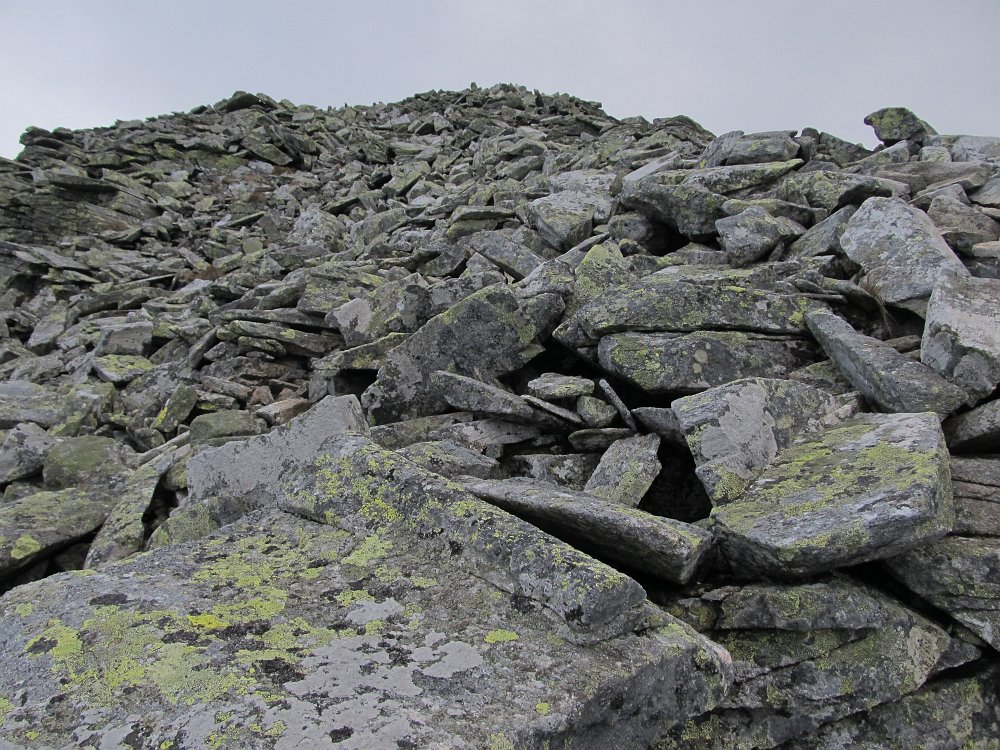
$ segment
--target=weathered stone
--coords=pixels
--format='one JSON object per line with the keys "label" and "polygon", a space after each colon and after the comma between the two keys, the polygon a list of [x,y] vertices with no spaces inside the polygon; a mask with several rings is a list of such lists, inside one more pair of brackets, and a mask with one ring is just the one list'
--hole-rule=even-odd
{"label": "weathered stone", "polygon": [[25,422],[31,422],[47,429],[55,427],[58,434],[75,434],[80,424],[92,418],[94,414],[107,400],[109,393],[91,385],[75,387],[67,393],[24,381],[11,380],[0,383],[0,429],[8,429]]}
{"label": "weathered stone", "polygon": [[543,258],[512,239],[496,232],[490,232],[474,235],[469,244],[472,250],[491,261],[518,280],[526,277],[543,262]]}
{"label": "weathered stone", "polygon": [[969,273],[942,238],[926,214],[895,198],[869,198],[851,218],[839,242],[849,258],[863,267],[869,288],[886,303],[908,308],[920,314],[925,310],[927,299],[941,275],[950,271],[962,276]]}
{"label": "weathered stone", "polygon": [[500,387],[471,378],[443,371],[437,371],[431,374],[431,383],[438,391],[439,396],[450,406],[459,410],[517,421],[532,421],[533,409],[520,397]]}
{"label": "weathered stone", "polygon": [[154,325],[149,321],[128,321],[102,327],[101,334],[94,348],[95,355],[99,356],[111,354],[122,355],[143,355],[151,344]]}
{"label": "weathered stone", "polygon": [[966,458],[952,457],[951,464],[956,521],[953,533],[957,535],[1000,537],[1000,461],[995,457],[970,457]]}
{"label": "weathered stone", "polygon": [[955,523],[947,453],[937,420],[930,414],[873,415],[865,413],[782,450],[739,499],[714,509],[712,514],[721,550],[733,570],[744,576],[754,574],[799,577],[822,572],[830,568],[890,557],[942,537]]}
{"label": "weathered stone", "polygon": [[571,453],[558,455],[546,454],[524,454],[511,457],[508,463],[513,467],[512,474],[545,481],[570,489],[582,491],[600,461],[601,455],[596,453]]}
{"label": "weathered stone", "polygon": [[927,211],[928,215],[934,223],[949,246],[958,253],[966,253],[976,244],[995,241],[1000,237],[1000,224],[982,213],[951,197],[940,195],[933,199]]}
{"label": "weathered stone", "polygon": [[355,347],[378,340],[392,333],[407,333],[417,330],[430,316],[431,303],[426,281],[418,274],[412,274],[404,278],[386,283],[368,294],[346,302],[330,314],[337,324],[348,347]]}
{"label": "weathered stone", "polygon": [[646,435],[627,438],[616,441],[603,454],[600,462],[583,488],[585,492],[633,507],[638,506],[662,468],[657,456],[660,440],[657,435]]}
{"label": "weathered stone", "polygon": [[864,118],[864,122],[873,128],[878,139],[887,145],[903,140],[921,141],[928,135],[936,134],[935,130],[909,110],[902,107],[886,107],[871,113]]}
{"label": "weathered stone", "polygon": [[235,438],[260,434],[263,430],[263,423],[249,412],[242,410],[222,410],[201,415],[192,420],[190,427],[191,438],[193,442],[204,442],[220,438]]}
{"label": "weathered stone", "polygon": [[673,402],[671,406],[697,465],[696,472],[714,505],[735,501],[771,462],[800,436],[828,426],[834,421],[835,400],[831,395],[807,385],[788,380],[752,378],[732,382]]}
{"label": "weathered stone", "polygon": [[991,400],[969,411],[950,418],[942,424],[949,448],[953,452],[1000,452],[1000,400]]}
{"label": "weathered stone", "polygon": [[968,404],[974,403],[989,395],[1000,382],[1000,280],[943,275],[935,286],[929,300],[921,348],[921,361],[949,379],[969,394]]}
{"label": "weathered stone", "polygon": [[773,217],[762,208],[750,207],[739,214],[716,221],[716,227],[720,235],[720,243],[727,253],[730,264],[734,266],[743,266],[760,259],[772,251],[780,242],[792,240],[803,233],[804,229],[789,220]]}
{"label": "weathered stone", "polygon": [[558,488],[547,483],[521,478],[516,479],[467,481],[466,485],[474,494],[515,514],[526,517],[577,543],[592,549],[601,557],[679,583],[684,583],[690,579],[711,547],[712,535],[699,528],[682,522],[662,518],[591,495]]}
{"label": "weathered stone", "polygon": [[51,447],[46,457],[43,472],[46,489],[57,490],[79,486],[101,491],[110,491],[115,483],[131,472],[128,464],[134,461],[135,454],[130,448],[111,438],[92,435],[84,435],[63,440]]}
{"label": "weathered stone", "polygon": [[623,333],[607,336],[601,339],[598,352],[601,364],[607,371],[625,379],[651,394],[691,393],[746,377],[773,377],[782,378],[817,357],[812,342],[802,338],[737,332],[707,331],[687,334],[663,333],[659,334]]}
{"label": "weathered stone", "polygon": [[841,208],[832,213],[826,218],[810,227],[803,235],[791,243],[788,256],[793,258],[804,257],[811,257],[833,253],[840,249],[840,238],[847,226],[849,221],[857,209],[853,206],[849,205]]}
{"label": "weathered stone", "polygon": [[809,312],[806,317],[815,337],[846,379],[879,409],[889,412],[914,412],[933,411],[943,418],[952,413],[968,400],[967,393],[950,382],[929,367],[897,351],[891,346],[876,339],[860,334],[848,323],[831,312]]}
{"label": "weathered stone", "polygon": [[906,186],[889,180],[834,171],[812,171],[810,172],[798,172],[783,180],[778,190],[779,197],[791,202],[804,203],[815,207],[833,211],[849,204],[856,204],[873,197],[887,198],[905,190]]}
{"label": "weathered stone", "polygon": [[722,207],[727,198],[697,185],[676,185],[660,184],[654,177],[626,183],[619,198],[623,206],[633,209],[657,221],[666,224],[682,234],[690,236],[701,236],[714,234],[716,221],[726,217]]}
{"label": "weathered stone", "polygon": [[568,399],[592,395],[594,388],[594,382],[588,378],[563,375],[556,373],[546,373],[526,383],[528,391],[532,396],[543,399]]}
{"label": "weathered stone", "polygon": [[610,426],[618,412],[614,406],[598,398],[590,396],[580,396],[576,403],[576,410],[586,426],[593,428],[600,428]]}
{"label": "weathered stone", "polygon": [[490,478],[497,473],[500,465],[497,461],[467,447],[448,441],[429,441],[421,443],[415,443],[399,450],[400,454],[417,465],[442,476],[454,478],[469,476],[481,478]]}
{"label": "weathered stone", "polygon": [[575,450],[587,452],[602,452],[606,450],[617,440],[628,438],[636,434],[632,429],[625,428],[604,427],[606,428],[589,428],[578,430],[570,434],[567,439]]}
{"label": "weathered stone", "polygon": [[7,433],[0,444],[0,485],[28,477],[42,469],[48,452],[57,441],[34,423],[26,422],[15,427]]}
{"label": "weathered stone", "polygon": [[607,203],[607,199],[602,199],[591,194],[573,190],[565,190],[533,201],[526,207],[532,223],[542,238],[555,248],[563,251],[568,250],[590,236],[594,224],[595,213],[599,212]]}
{"label": "weathered stone", "polygon": [[541,350],[535,340],[561,312],[561,300],[545,294],[522,305],[510,289],[494,286],[474,293],[445,312],[433,318],[408,339],[389,353],[374,385],[365,392],[363,402],[370,414],[380,423],[444,410],[444,402],[429,382],[430,374],[438,370],[445,370],[482,380],[509,373],[533,358]]}

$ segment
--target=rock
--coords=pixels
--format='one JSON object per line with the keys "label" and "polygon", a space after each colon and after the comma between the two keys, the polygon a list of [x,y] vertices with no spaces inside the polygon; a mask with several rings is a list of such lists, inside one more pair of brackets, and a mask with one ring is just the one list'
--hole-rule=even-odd
{"label": "rock", "polygon": [[938,195],[931,202],[927,210],[928,215],[934,223],[949,246],[958,253],[966,253],[976,244],[995,241],[1000,237],[1000,224],[982,213],[953,198],[943,195]]}
{"label": "rock", "polygon": [[665,519],[584,493],[579,493],[526,479],[466,481],[466,486],[476,495],[512,513],[536,521],[560,536],[565,536],[594,550],[601,557],[674,582],[683,583],[690,579],[711,547],[712,535],[697,527],[670,519]]}
{"label": "rock", "polygon": [[789,257],[811,257],[833,253],[840,249],[840,238],[857,209],[853,206],[849,205],[841,208],[832,213],[826,218],[810,227],[802,236],[792,242],[789,249]]}
{"label": "rock", "polygon": [[870,125],[874,130],[877,138],[885,144],[890,145],[902,140],[909,140],[920,142],[928,135],[937,134],[927,123],[921,120],[911,111],[902,107],[887,107],[871,113],[864,118],[865,124]]}
{"label": "rock", "polygon": [[852,385],[881,410],[889,412],[914,412],[933,411],[943,418],[957,410],[970,397],[965,391],[954,385],[929,367],[897,351],[887,344],[857,332],[845,321],[829,312],[810,312],[806,317],[812,331],[822,347],[836,364],[840,372]]}
{"label": "rock", "polygon": [[106,355],[144,355],[152,342],[153,322],[136,320],[119,323],[103,327],[98,341],[94,349],[95,355],[99,357]]}
{"label": "rock", "polygon": [[481,380],[509,373],[530,360],[540,350],[535,340],[561,310],[558,298],[535,298],[539,305],[520,304],[512,291],[494,285],[471,295],[445,312],[433,318],[407,340],[389,353],[374,385],[366,391],[363,400],[366,409],[380,423],[444,410],[444,402],[428,382],[428,376],[438,370],[446,370]]}
{"label": "rock", "polygon": [[623,333],[602,337],[599,347],[599,356],[602,367],[638,386],[650,394],[692,393],[744,377],[784,377],[815,358],[815,350],[811,342],[801,338],[737,332],[708,331],[688,334],[663,333],[659,334]]}
{"label": "rock", "polygon": [[255,416],[262,418],[270,425],[281,425],[286,424],[292,419],[308,410],[311,405],[308,399],[297,397],[279,400],[256,409]]}
{"label": "rock", "polygon": [[950,536],[939,541],[909,551],[886,561],[887,568],[907,587],[967,627],[995,648],[1000,644],[1000,576],[1000,540],[994,537]]}
{"label": "rock", "polygon": [[93,370],[102,380],[117,385],[122,385],[153,369],[154,364],[144,357],[136,355],[124,355],[111,354],[94,358]]}
{"label": "rock", "polygon": [[524,454],[511,457],[514,474],[545,481],[559,486],[581,491],[598,466],[601,455],[594,453],[571,453],[558,455],[544,454]]}
{"label": "rock", "polygon": [[223,410],[200,415],[191,421],[190,429],[192,442],[202,443],[221,438],[235,438],[260,434],[263,430],[263,426],[258,418],[246,411],[240,410]]}
{"label": "rock", "polygon": [[949,448],[953,452],[961,453],[970,452],[1000,452],[1000,400],[991,400],[969,411],[950,418],[942,424]]}
{"label": "rock", "polygon": [[942,238],[926,214],[895,198],[869,198],[851,218],[839,241],[848,257],[864,268],[866,281],[885,303],[900,306],[922,314],[926,307],[926,301],[942,273],[951,272],[965,276],[968,272]]}
{"label": "rock", "polygon": [[953,533],[959,535],[1000,537],[1000,459],[984,457],[978,458],[973,457],[963,458],[953,457],[951,463],[956,521]]}
{"label": "rock", "polygon": [[968,403],[972,404],[989,395],[1000,383],[1000,308],[996,303],[1000,296],[1000,280],[944,275],[936,284],[929,300],[921,348],[921,361],[946,377],[969,394]]}
{"label": "rock", "polygon": [[483,479],[490,478],[496,474],[499,468],[499,462],[478,452],[449,441],[429,441],[421,443],[415,443],[401,449],[399,453],[412,462],[428,470],[446,477],[457,478],[464,476],[472,476]]}
{"label": "rock", "polygon": [[92,435],[85,435],[62,440],[49,449],[43,468],[43,478],[47,489],[58,490],[74,487],[84,487],[98,491],[111,491],[116,483],[130,472],[129,464],[134,461],[135,453],[126,446],[111,438]]}
{"label": "rock", "polygon": [[716,221],[716,227],[720,235],[720,242],[727,253],[730,264],[734,266],[743,266],[760,259],[769,253],[782,242],[791,240],[804,233],[804,229],[788,219],[774,218],[761,208],[749,207],[739,214]]}
{"label": "rock", "polygon": [[590,396],[580,396],[576,403],[576,410],[587,427],[596,428],[609,427],[618,413],[615,407],[598,398]]}
{"label": "rock", "polygon": [[798,438],[833,423],[836,403],[832,396],[815,388],[788,380],[751,378],[732,382],[672,402],[671,409],[697,465],[696,472],[714,505],[719,506],[736,500],[775,458]]}
{"label": "rock", "polygon": [[355,347],[373,342],[393,333],[409,333],[415,331],[430,317],[431,302],[427,282],[418,274],[412,274],[402,279],[388,282],[366,295],[346,302],[330,314],[337,324],[348,347]]}
{"label": "rock", "polygon": [[716,221],[726,217],[722,207],[725,202],[725,197],[697,185],[669,185],[657,183],[654,177],[625,184],[619,198],[623,206],[633,209],[654,220],[665,224],[682,234],[692,237],[714,234]]}
{"label": "rock", "polygon": [[29,477],[42,469],[48,452],[57,441],[34,423],[26,422],[15,427],[6,434],[0,446],[0,485]]}
{"label": "rock", "polygon": [[907,186],[894,181],[877,178],[834,171],[812,171],[808,172],[798,172],[782,181],[778,194],[782,199],[795,203],[802,203],[833,212],[849,204],[860,204],[867,199],[875,197],[887,198],[903,194]]}
{"label": "rock", "polygon": [[553,247],[563,251],[568,250],[590,236],[595,222],[595,213],[607,215],[606,205],[608,200],[595,197],[588,193],[572,190],[565,190],[533,201],[526,207],[532,223],[541,237]]}
{"label": "rock", "polygon": [[526,383],[528,391],[532,396],[542,399],[568,399],[592,395],[594,388],[594,382],[587,378],[562,375],[558,373],[546,373]]}
{"label": "rock", "polygon": [[528,276],[539,266],[544,262],[542,257],[510,238],[496,232],[488,232],[475,235],[471,238],[469,245],[472,250],[496,264],[500,268],[514,278],[519,280]]}
{"label": "rock", "polygon": [[589,452],[597,451],[602,452],[606,450],[617,440],[629,438],[635,434],[633,430],[626,428],[605,427],[607,428],[587,428],[575,431],[568,436],[569,443],[575,450]]}
{"label": "rock", "polygon": [[[55,586],[56,578],[36,584],[3,603],[3,651],[17,655],[3,674],[3,695],[22,690],[27,702],[6,710],[3,737],[23,742],[27,731],[40,741],[62,747],[80,737],[131,733],[141,713],[157,717],[143,732],[149,743],[158,746],[181,733],[197,744],[222,736],[238,744],[279,742],[283,736],[329,743],[331,736],[377,745],[449,743],[481,746],[542,741],[564,726],[596,748],[626,727],[637,749],[655,738],[653,716],[667,714],[680,720],[716,704],[727,686],[724,663],[706,640],[678,626],[641,636],[625,635],[590,648],[545,639],[550,626],[538,611],[519,611],[505,595],[483,620],[462,620],[462,603],[469,597],[487,600],[498,590],[453,561],[445,567],[377,535],[346,544],[342,530],[270,510],[192,546],[172,548]],[[486,718],[473,721],[445,712],[454,688],[475,696]],[[69,716],[44,724],[39,707],[57,693]],[[690,687],[683,697],[662,689],[663,675],[683,675]],[[378,565],[406,588],[378,586],[365,580]],[[581,708],[599,696],[605,708],[581,718]],[[549,665],[541,683],[527,678],[543,658]],[[62,613],[66,600],[79,603],[74,617]],[[319,606],[310,592],[329,591],[330,598]],[[211,588],[221,584],[230,592],[221,602]],[[238,640],[242,662],[229,657]],[[261,570],[247,579],[239,570]]]}
{"label": "rock", "polygon": [[481,382],[475,379],[442,371],[437,371],[431,374],[431,383],[438,391],[439,397],[452,407],[456,409],[514,421],[533,421],[534,411],[522,398],[497,386]]}
{"label": "rock", "polygon": [[721,551],[733,570],[744,576],[754,573],[784,577],[802,577],[836,567],[889,557],[940,538],[952,528],[954,517],[947,453],[937,420],[930,414],[864,414],[819,433],[780,452],[738,500],[715,508],[712,514]]}
{"label": "rock", "polygon": [[27,421],[48,429],[55,427],[59,434],[74,434],[78,425],[92,417],[94,413],[108,399],[108,393],[92,386],[78,386],[65,393],[29,382],[12,380],[0,383],[0,429],[9,429]]}
{"label": "rock", "polygon": [[638,506],[662,468],[657,456],[660,440],[655,434],[620,439],[608,447],[593,473],[583,488],[585,492],[633,507]]}

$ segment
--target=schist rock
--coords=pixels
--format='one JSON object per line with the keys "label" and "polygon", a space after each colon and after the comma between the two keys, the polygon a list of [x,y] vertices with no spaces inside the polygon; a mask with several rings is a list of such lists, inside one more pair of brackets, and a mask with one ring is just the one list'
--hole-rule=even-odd
{"label": "schist rock", "polygon": [[23,748],[482,748],[486,750],[865,747],[988,748],[1000,733],[1000,461],[1000,138],[940,134],[908,109],[889,106],[865,117],[882,145],[872,151],[813,128],[714,136],[688,117],[614,119],[593,102],[506,85],[421,93],[398,103],[318,109],[245,92],[190,111],[83,131],[27,129],[21,155],[0,165],[0,746]]}

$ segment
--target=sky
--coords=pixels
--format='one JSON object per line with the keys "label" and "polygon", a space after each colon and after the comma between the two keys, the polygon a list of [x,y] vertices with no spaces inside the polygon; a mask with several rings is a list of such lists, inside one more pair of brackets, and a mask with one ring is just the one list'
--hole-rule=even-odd
{"label": "sky", "polygon": [[600,103],[613,117],[688,115],[713,132],[818,129],[871,147],[877,143],[864,115],[884,106],[907,106],[940,132],[1000,136],[1000,0],[689,0],[349,0],[0,0],[0,156],[14,157],[20,149],[17,138],[27,126],[84,128],[189,109],[246,90],[319,107],[396,101],[422,91],[512,82],[548,93],[565,92]]}

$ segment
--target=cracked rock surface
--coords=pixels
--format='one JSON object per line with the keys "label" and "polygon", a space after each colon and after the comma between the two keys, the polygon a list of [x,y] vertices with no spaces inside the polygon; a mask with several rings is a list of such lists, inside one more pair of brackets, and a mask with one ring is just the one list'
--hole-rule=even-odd
{"label": "cracked rock surface", "polygon": [[1000,248],[1000,138],[939,134],[910,110],[891,106],[866,116],[882,145],[872,151],[816,129],[713,135],[688,117],[614,119],[593,102],[506,85],[422,93],[398,103],[322,109],[243,92],[195,110],[84,131],[27,129],[20,156],[0,163],[0,746],[20,748],[481,748],[485,750],[729,748],[995,748],[1000,731]]}

